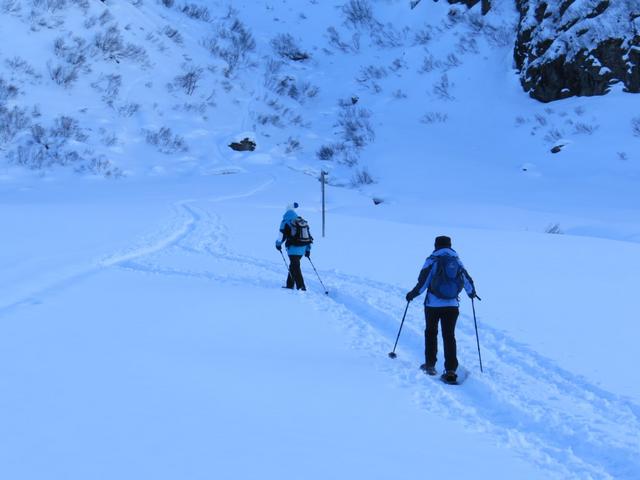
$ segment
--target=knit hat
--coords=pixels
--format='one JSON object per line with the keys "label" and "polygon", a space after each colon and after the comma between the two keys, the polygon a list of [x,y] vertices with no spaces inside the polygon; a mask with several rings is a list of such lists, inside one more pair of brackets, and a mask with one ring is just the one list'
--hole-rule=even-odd
{"label": "knit hat", "polygon": [[293,210],[299,207],[299,204],[296,202],[292,202],[294,203],[290,204],[287,206],[287,210]]}
{"label": "knit hat", "polygon": [[435,238],[435,249],[447,248],[451,248],[452,244],[451,242],[451,238],[447,236],[439,236]]}

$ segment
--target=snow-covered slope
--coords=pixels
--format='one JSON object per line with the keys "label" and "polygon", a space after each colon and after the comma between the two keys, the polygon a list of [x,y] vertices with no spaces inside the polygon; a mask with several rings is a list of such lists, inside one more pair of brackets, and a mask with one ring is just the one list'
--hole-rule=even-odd
{"label": "snow-covered slope", "polygon": [[[280,478],[335,479],[442,476],[452,478],[635,479],[639,472],[640,391],[634,379],[638,356],[633,286],[640,256],[637,244],[559,235],[400,223],[385,220],[364,197],[331,187],[326,239],[319,235],[318,189],[314,179],[299,181],[295,171],[257,166],[252,173],[128,187],[125,181],[62,192],[55,184],[32,191],[6,191],[0,212],[5,222],[0,309],[0,477],[13,479],[160,478]],[[463,299],[457,334],[461,368],[470,375],[463,385],[454,388],[423,375],[418,368],[423,358],[423,313],[418,301],[411,304],[394,361],[388,358],[405,305],[404,293],[411,288],[434,235],[449,232],[484,300],[476,303],[484,372],[480,374],[471,305]],[[316,236],[312,258],[330,295],[326,296],[308,261],[303,266],[309,292],[282,291],[286,271],[272,243],[282,210],[283,184],[289,184]],[[362,241],[347,240],[343,232],[357,232]]]}

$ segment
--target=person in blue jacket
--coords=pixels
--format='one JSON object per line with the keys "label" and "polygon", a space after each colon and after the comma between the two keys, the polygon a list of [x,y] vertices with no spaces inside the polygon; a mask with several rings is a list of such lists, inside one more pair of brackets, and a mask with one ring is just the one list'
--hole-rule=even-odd
{"label": "person in blue jacket", "polygon": [[[445,359],[443,379],[454,383],[457,379],[456,371],[458,367],[457,350],[455,335],[455,328],[459,312],[459,302],[458,295],[463,287],[470,298],[477,297],[473,281],[464,267],[457,254],[452,248],[450,236],[438,236],[435,240],[434,251],[426,260],[420,272],[417,284],[406,296],[408,303],[426,291],[425,310],[426,327],[425,332],[425,362],[421,367],[428,375],[435,375],[436,371],[438,335],[438,323],[441,323]],[[452,273],[447,277],[446,271],[450,268]]]}
{"label": "person in blue jacket", "polygon": [[300,262],[303,255],[310,258],[311,246],[312,239],[309,234],[309,239],[300,241],[298,237],[295,222],[300,218],[295,210],[299,205],[295,202],[287,207],[287,209],[282,219],[279,230],[283,237],[277,240],[275,245],[277,250],[281,251],[284,242],[289,258],[289,270],[285,288],[293,289],[295,284],[296,289],[305,291],[306,288],[300,265]]}

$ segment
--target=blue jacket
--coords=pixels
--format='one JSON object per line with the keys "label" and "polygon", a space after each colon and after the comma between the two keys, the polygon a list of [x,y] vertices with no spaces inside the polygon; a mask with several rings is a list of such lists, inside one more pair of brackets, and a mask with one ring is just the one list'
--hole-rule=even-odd
{"label": "blue jacket", "polygon": [[432,278],[434,273],[434,266],[436,262],[436,257],[444,255],[452,256],[456,258],[462,269],[462,277],[465,290],[469,296],[475,295],[475,289],[473,281],[465,269],[456,252],[450,248],[441,248],[433,252],[426,260],[419,275],[418,281],[411,293],[417,296],[427,291],[424,303],[426,307],[459,307],[459,298],[449,299],[443,299],[438,297],[428,290]]}
{"label": "blue jacket", "polygon": [[280,247],[284,242],[286,247],[288,255],[305,255],[306,252],[311,250],[311,245],[299,246],[290,245],[291,222],[300,216],[292,209],[286,211],[281,222],[279,230],[282,235],[282,239],[276,240],[276,247]]}

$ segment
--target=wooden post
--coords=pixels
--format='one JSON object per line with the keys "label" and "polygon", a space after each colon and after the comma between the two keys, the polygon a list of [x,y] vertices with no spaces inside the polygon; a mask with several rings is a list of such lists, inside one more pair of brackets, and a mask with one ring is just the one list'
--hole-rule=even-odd
{"label": "wooden post", "polygon": [[325,235],[325,191],[326,175],[329,173],[322,170],[321,173],[321,181],[322,203],[322,236],[324,239]]}

